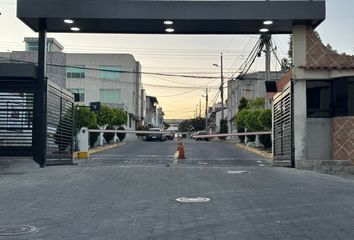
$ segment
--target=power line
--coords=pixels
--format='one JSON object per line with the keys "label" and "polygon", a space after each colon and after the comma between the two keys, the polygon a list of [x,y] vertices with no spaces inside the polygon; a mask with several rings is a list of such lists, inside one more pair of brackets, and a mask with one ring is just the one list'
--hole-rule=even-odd
{"label": "power line", "polygon": [[[109,72],[116,73],[139,74],[152,75],[171,77],[191,78],[204,79],[217,79],[221,77],[201,76],[192,75],[176,74],[169,74],[153,72],[146,72],[119,70],[111,70],[103,69],[88,67],[72,66],[57,64],[52,64],[48,63],[47,66],[66,68],[70,67],[71,68],[88,70]],[[37,64],[37,62],[18,60],[14,60],[10,58],[0,57],[2,59],[8,60],[16,62],[26,63]]]}

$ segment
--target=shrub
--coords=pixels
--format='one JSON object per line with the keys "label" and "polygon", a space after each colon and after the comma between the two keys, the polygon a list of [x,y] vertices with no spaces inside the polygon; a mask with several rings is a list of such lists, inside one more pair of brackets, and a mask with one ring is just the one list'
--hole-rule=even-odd
{"label": "shrub", "polygon": [[127,123],[127,115],[125,111],[121,109],[117,108],[118,109],[113,109],[114,117],[111,124],[114,126],[118,126],[123,125]]}
{"label": "shrub", "polygon": [[115,114],[114,110],[110,108],[107,106],[101,106],[99,111],[97,114],[97,124],[100,126],[113,125],[113,122],[115,118]]}
{"label": "shrub", "polygon": [[[115,133],[111,133],[105,132],[103,135],[104,138],[107,143],[111,143],[109,142],[112,141],[115,135]],[[115,130],[113,126],[112,125],[108,125],[106,129],[107,130]]]}
{"label": "shrub", "polygon": [[[246,117],[245,122],[245,126],[247,130],[247,132],[256,132],[262,130],[262,126],[260,124],[258,120],[259,115],[261,114],[261,110],[251,110],[247,116]],[[251,142],[255,141],[255,135],[250,135],[248,137]]]}
{"label": "shrub", "polygon": [[[95,144],[97,140],[99,135],[101,134],[97,132],[91,132],[89,135],[89,141],[90,147],[94,147]],[[90,126],[92,127],[88,127],[91,129],[100,129],[96,126]]]}
{"label": "shrub", "polygon": [[272,111],[269,109],[264,109],[266,110],[262,110],[260,116],[259,114],[258,120],[263,130],[271,130],[272,126]]}
{"label": "shrub", "polygon": [[[117,135],[120,141],[123,141],[125,139],[126,135],[126,133],[117,133]],[[118,130],[125,130],[125,128],[123,127],[118,127]]]}
{"label": "shrub", "polygon": [[[246,118],[250,111],[248,110],[243,110],[239,112],[238,113],[236,118],[237,132],[239,132],[240,133],[245,132],[245,122]],[[242,141],[243,142],[245,138],[244,136],[239,136],[240,141]]]}
{"label": "shrub", "polygon": [[96,115],[87,108],[85,107],[80,107],[77,109],[76,107],[75,116],[75,127],[77,132],[83,127],[91,127],[97,125],[97,120]]}

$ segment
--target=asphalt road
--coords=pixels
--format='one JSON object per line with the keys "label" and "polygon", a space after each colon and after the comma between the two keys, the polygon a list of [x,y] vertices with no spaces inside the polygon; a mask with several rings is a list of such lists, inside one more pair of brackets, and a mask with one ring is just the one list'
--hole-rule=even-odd
{"label": "asphalt road", "polygon": [[[266,160],[225,143],[197,142],[188,141],[186,145],[187,159],[174,164],[172,156],[176,149],[176,143],[170,142],[157,143],[151,142],[129,143],[121,148],[95,154],[91,160],[81,162],[76,166],[61,166],[13,171],[1,169],[0,174],[0,239],[11,240],[72,240],[91,239],[96,240],[127,239],[138,240],[259,240],[289,239],[296,240],[323,240],[354,239],[354,181],[317,173],[286,168],[276,168],[266,164],[258,166]],[[38,230],[30,234],[13,236],[1,236],[3,225],[34,225]],[[175,200],[182,197],[197,198],[197,197],[210,198],[208,202],[181,203]]]}

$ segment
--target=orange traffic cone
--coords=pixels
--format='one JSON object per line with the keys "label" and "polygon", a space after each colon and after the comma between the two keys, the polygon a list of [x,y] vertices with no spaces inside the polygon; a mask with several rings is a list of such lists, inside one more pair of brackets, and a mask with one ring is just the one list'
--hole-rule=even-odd
{"label": "orange traffic cone", "polygon": [[177,149],[178,153],[178,159],[185,159],[185,156],[184,145],[182,141],[178,141]]}

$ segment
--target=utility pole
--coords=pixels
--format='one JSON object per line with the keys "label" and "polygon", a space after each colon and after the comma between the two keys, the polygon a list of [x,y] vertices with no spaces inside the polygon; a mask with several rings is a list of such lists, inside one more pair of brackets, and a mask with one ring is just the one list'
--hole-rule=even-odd
{"label": "utility pole", "polygon": [[206,100],[205,115],[205,128],[207,131],[208,127],[208,88],[206,88],[206,98],[205,96]]}
{"label": "utility pole", "polygon": [[271,71],[270,67],[271,63],[271,47],[270,43],[271,39],[271,35],[267,35],[266,37],[265,44],[265,62],[265,81],[270,81],[271,79]]}
{"label": "utility pole", "polygon": [[222,110],[221,114],[221,118],[224,119],[224,89],[223,84],[224,86],[223,70],[223,55],[221,52],[221,58],[220,56],[221,62],[221,84],[220,88],[221,94],[221,106]]}
{"label": "utility pole", "polygon": [[200,98],[199,105],[199,117],[201,117],[201,100]]}

